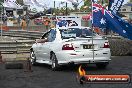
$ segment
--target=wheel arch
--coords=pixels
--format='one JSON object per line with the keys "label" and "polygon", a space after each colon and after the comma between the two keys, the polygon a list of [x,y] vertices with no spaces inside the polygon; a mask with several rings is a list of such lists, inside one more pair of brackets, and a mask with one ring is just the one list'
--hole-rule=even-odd
{"label": "wheel arch", "polygon": [[33,48],[30,48],[30,51],[33,51]]}
{"label": "wheel arch", "polygon": [[53,53],[56,54],[52,51],[50,51],[50,59],[51,61],[51,57]]}

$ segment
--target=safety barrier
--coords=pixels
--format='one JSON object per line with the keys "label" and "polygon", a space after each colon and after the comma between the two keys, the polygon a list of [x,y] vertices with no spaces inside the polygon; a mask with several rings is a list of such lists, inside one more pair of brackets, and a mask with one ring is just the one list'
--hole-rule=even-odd
{"label": "safety barrier", "polygon": [[29,53],[30,49],[32,45],[35,41],[33,40],[18,40],[14,41],[0,41],[0,50],[2,54],[11,53]]}
{"label": "safety barrier", "polygon": [[[44,32],[46,29],[47,28],[43,25],[35,25],[31,24],[27,27],[26,28],[26,29],[22,31],[28,31],[26,30],[31,31],[37,31]],[[9,30],[19,30],[17,29],[21,30],[23,29],[19,26],[8,26]]]}
{"label": "safety barrier", "polygon": [[37,39],[41,37],[44,33],[44,32],[28,31],[20,30],[10,30],[8,31],[3,31],[2,34],[4,36],[14,37],[18,37],[30,39],[36,39],[37,37]]}
{"label": "safety barrier", "polygon": [[[30,51],[30,49],[32,45],[35,41],[35,39],[37,39],[41,37],[44,33],[44,32],[33,31],[17,30],[10,30],[8,31],[3,31],[3,36],[9,36],[7,37],[12,36],[10,37],[15,38],[11,40],[13,41],[9,41],[12,39],[6,38],[9,40],[7,41],[0,41],[0,50],[2,54],[13,53],[29,53]],[[112,55],[127,55],[131,54],[132,56],[132,50],[131,45],[132,47],[132,41],[125,39],[122,37],[118,35],[107,35],[106,37],[110,38],[109,39],[110,46]]]}

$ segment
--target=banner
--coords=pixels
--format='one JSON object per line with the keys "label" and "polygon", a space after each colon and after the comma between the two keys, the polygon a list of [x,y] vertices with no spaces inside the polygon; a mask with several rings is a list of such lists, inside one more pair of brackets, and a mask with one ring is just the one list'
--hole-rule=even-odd
{"label": "banner", "polygon": [[57,16],[56,19],[56,27],[70,27],[77,26],[81,26],[81,18],[76,16]]}
{"label": "banner", "polygon": [[118,12],[122,5],[124,1],[125,0],[109,0],[109,4],[108,9],[116,14]]}

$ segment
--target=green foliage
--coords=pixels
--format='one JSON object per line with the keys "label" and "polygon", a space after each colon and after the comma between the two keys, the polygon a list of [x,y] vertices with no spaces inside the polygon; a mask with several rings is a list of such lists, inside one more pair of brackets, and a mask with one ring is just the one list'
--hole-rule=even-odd
{"label": "green foliage", "polygon": [[84,0],[84,5],[81,6],[80,11],[84,12],[88,12],[91,11],[91,1],[89,0]]}
{"label": "green foliage", "polygon": [[16,0],[17,3],[21,5],[24,5],[23,0]]}
{"label": "green foliage", "polygon": [[[91,12],[91,4],[92,4],[91,0],[84,0],[84,5],[81,6],[80,11],[85,12]],[[102,5],[105,6],[109,5],[108,4],[108,0],[98,0],[97,4],[98,3]]]}
{"label": "green foliage", "polygon": [[5,0],[0,0],[0,14],[1,12],[3,7],[2,4],[4,1]]}
{"label": "green foliage", "polygon": [[[54,8],[54,13],[57,15],[61,14],[59,13],[66,14],[66,7],[62,7],[60,8]],[[69,14],[69,13],[74,11],[74,10],[68,7],[67,8],[67,14]]]}

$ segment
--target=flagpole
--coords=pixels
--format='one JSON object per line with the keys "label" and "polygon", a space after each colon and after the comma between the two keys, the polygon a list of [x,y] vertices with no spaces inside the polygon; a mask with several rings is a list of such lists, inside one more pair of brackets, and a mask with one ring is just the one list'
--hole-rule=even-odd
{"label": "flagpole", "polygon": [[93,61],[94,59],[94,46],[93,42],[94,44],[93,39],[93,35],[94,31],[93,26],[93,0],[91,0],[92,4],[91,8],[92,6],[92,28],[91,26],[92,30],[92,40],[93,52]]}
{"label": "flagpole", "polygon": [[[55,10],[56,6],[56,2],[54,0],[54,8],[55,18],[56,20],[56,15]],[[54,24],[55,26],[56,28],[56,24]],[[54,16],[53,15],[53,17],[54,17]],[[53,20],[53,19],[52,18],[52,20]],[[52,23],[53,25],[53,22]]]}

